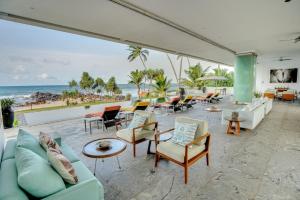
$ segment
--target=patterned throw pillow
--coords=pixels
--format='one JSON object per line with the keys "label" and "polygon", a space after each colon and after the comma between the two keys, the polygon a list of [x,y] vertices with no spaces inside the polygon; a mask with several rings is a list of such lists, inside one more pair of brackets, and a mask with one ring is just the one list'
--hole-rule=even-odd
{"label": "patterned throw pillow", "polygon": [[195,136],[196,131],[198,127],[198,124],[194,123],[186,123],[176,122],[175,125],[175,130],[173,136],[171,140],[172,142],[179,145],[184,146],[189,143],[193,141]]}
{"label": "patterned throw pillow", "polygon": [[74,169],[70,161],[59,151],[53,148],[49,147],[47,151],[47,153],[48,159],[51,164],[53,167],[57,172],[62,177],[65,182],[72,184],[76,184],[78,181],[78,179]]}
{"label": "patterned throw pillow", "polygon": [[61,152],[60,149],[59,145],[53,140],[49,134],[42,132],[40,132],[39,136],[39,140],[40,144],[45,150],[45,151],[49,150],[47,149],[50,148],[50,147],[57,150],[57,151]]}
{"label": "patterned throw pillow", "polygon": [[[130,129],[131,129],[144,125],[147,118],[147,117],[142,115],[136,114],[135,114],[131,122],[128,127]],[[141,128],[139,129],[137,129],[137,131],[141,131],[143,129]]]}

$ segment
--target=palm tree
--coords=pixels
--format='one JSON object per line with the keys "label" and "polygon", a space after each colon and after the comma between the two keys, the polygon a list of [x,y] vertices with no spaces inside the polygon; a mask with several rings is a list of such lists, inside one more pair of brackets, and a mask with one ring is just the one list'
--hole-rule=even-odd
{"label": "palm tree", "polygon": [[153,85],[155,89],[155,91],[160,95],[158,96],[164,97],[166,96],[166,92],[170,89],[171,85],[171,80],[168,80],[167,77],[162,74],[161,74],[155,78],[155,84]]}
{"label": "palm tree", "polygon": [[147,68],[145,64],[145,63],[147,60],[147,56],[149,55],[149,51],[145,49],[142,48],[142,47],[130,45],[128,51],[129,49],[130,53],[128,57],[129,62],[131,62],[135,60],[137,58],[139,58],[143,65],[145,69],[146,71],[147,69]]}
{"label": "palm tree", "polygon": [[72,90],[72,88],[76,88],[78,85],[78,84],[74,79],[69,82],[68,83],[69,86]]}
{"label": "palm tree", "polygon": [[166,54],[168,59],[170,63],[171,68],[172,68],[176,81],[179,87],[180,82],[179,84],[179,80],[176,72],[175,67],[169,55],[170,54]]}
{"label": "palm tree", "polygon": [[136,71],[131,71],[129,77],[130,78],[129,83],[135,85],[137,88],[138,96],[140,99],[140,93],[141,87],[144,77],[145,76],[143,71],[135,70]]}
{"label": "palm tree", "polygon": [[220,80],[216,82],[217,84],[217,86],[229,86],[229,87],[233,86],[233,72],[228,72],[228,70],[224,68],[221,68],[219,64],[218,68],[213,69],[213,75],[216,76],[221,76],[226,78],[228,80]]}
{"label": "palm tree", "polygon": [[96,90],[97,93],[101,94],[103,90],[106,86],[106,85],[103,79],[99,77],[97,78],[96,78],[92,87],[92,89]]}
{"label": "palm tree", "polygon": [[204,86],[205,82],[206,81],[200,80],[200,78],[205,76],[210,67],[203,69],[202,68],[200,64],[201,63],[199,63],[194,66],[190,66],[187,71],[186,69],[185,72],[188,78],[184,78],[182,82],[184,85],[192,88],[196,87],[200,89],[200,88]]}

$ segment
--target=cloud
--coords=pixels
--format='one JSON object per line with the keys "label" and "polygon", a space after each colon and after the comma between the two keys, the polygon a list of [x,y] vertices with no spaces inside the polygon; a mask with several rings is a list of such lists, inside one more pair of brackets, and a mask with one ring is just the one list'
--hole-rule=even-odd
{"label": "cloud", "polygon": [[15,80],[19,80],[20,79],[20,75],[16,75],[12,78]]}
{"label": "cloud", "polygon": [[15,67],[14,72],[15,73],[25,72],[25,67],[23,65],[19,65]]}
{"label": "cloud", "polygon": [[28,63],[32,63],[35,61],[30,57],[16,56],[9,56],[9,60],[13,62],[20,62],[25,63],[23,62]]}
{"label": "cloud", "polygon": [[38,74],[37,77],[39,80],[57,80],[57,78],[53,76],[51,76],[46,73],[41,73],[43,74]]}
{"label": "cloud", "polygon": [[57,64],[67,66],[65,65],[70,65],[70,61],[68,60],[62,60],[50,58],[44,58],[43,61],[44,63],[49,64]]}

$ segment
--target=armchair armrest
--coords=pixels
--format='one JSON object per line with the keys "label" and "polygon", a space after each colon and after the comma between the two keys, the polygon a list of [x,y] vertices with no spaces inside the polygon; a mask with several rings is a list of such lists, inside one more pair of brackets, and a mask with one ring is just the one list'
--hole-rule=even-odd
{"label": "armchair armrest", "polygon": [[135,131],[138,129],[147,127],[151,125],[155,125],[154,131],[156,131],[158,124],[158,122],[150,122],[152,123],[148,123],[134,128],[133,128],[132,132],[133,130],[132,134],[133,132],[133,137],[132,138],[134,142],[135,140]]}
{"label": "armchair armrest", "polygon": [[[185,155],[184,159],[186,164],[188,161],[188,150],[190,146],[194,144],[196,145],[202,140],[206,138],[210,137],[210,134],[208,133],[205,134],[200,136],[195,139],[191,142],[185,145]],[[207,146],[206,148],[208,148]]]}
{"label": "armchair armrest", "polygon": [[175,130],[175,128],[172,128],[161,132],[160,131],[156,131],[155,136],[154,134],[155,142],[155,143],[157,146],[159,137],[161,135]]}

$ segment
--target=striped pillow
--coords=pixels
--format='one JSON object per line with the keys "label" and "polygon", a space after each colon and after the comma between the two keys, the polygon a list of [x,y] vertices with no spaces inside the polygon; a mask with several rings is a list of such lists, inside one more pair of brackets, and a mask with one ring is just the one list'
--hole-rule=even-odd
{"label": "striped pillow", "polygon": [[62,177],[65,182],[72,184],[76,184],[78,181],[78,179],[74,169],[70,161],[59,151],[50,147],[49,149],[48,147],[47,153],[48,159],[51,164],[53,167],[57,172]]}

